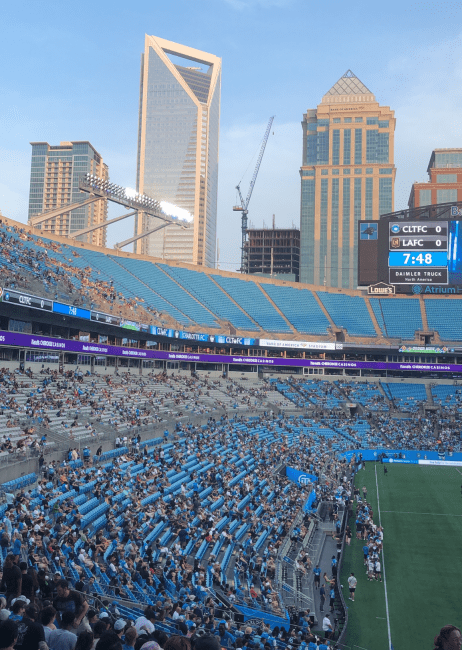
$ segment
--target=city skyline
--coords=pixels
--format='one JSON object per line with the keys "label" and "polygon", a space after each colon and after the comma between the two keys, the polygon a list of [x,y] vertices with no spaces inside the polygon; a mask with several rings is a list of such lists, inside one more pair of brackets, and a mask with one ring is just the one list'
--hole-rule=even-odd
{"label": "city skyline", "polygon": [[[348,27],[350,36],[348,54],[337,40],[329,38],[328,57],[312,58],[325,47],[325,34],[314,30],[307,47],[306,26],[324,15],[320,7],[308,7],[301,1],[216,0],[195,3],[177,2],[156,8],[155,15],[143,1],[136,10],[117,3],[113,12],[83,2],[81,11],[70,26],[68,9],[45,16],[30,2],[27,12],[7,7],[5,38],[0,46],[3,55],[2,100],[0,118],[4,127],[0,145],[0,208],[5,215],[25,223],[27,219],[31,141],[89,140],[104,156],[116,184],[136,186],[136,155],[140,44],[145,33],[157,33],[171,40],[215,54],[223,59],[218,216],[220,267],[232,270],[240,265],[240,218],[231,212],[235,199],[235,186],[255,159],[269,115],[277,115],[249,208],[249,221],[258,228],[275,214],[278,228],[300,225],[300,170],[301,158],[300,117],[308,106],[313,106],[346,69],[350,68],[373,89],[379,103],[392,106],[396,115],[395,152],[396,179],[395,208],[406,207],[412,182],[425,179],[428,159],[433,148],[460,146],[461,135],[460,112],[462,45],[458,27],[462,13],[458,6],[448,4],[438,10],[422,6],[411,9],[393,2],[387,7],[393,17],[393,33],[380,23],[381,10],[363,2],[351,9],[333,2],[328,33]],[[130,236],[133,227],[128,222],[108,228],[108,245]],[[13,54],[15,41],[25,35],[30,43],[30,51]],[[56,84],[56,78],[72,68],[72,83]],[[83,57],[74,57],[75,47],[86,49]],[[246,190],[251,174],[248,170],[241,187]],[[91,8],[93,21],[85,21],[85,12]],[[98,27],[103,20],[106,27],[103,34]],[[58,34],[59,54],[53,38]]]}

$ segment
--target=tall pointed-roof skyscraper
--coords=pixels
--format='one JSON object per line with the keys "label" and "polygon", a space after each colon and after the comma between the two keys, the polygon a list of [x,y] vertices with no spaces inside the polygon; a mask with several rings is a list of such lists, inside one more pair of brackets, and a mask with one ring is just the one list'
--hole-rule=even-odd
{"label": "tall pointed-roof skyscraper", "polygon": [[373,94],[349,69],[323,97],[317,108],[308,110],[303,117],[303,158],[301,171],[300,282],[344,288],[357,288],[357,221],[362,220],[378,220],[380,215],[393,211],[394,202],[394,183],[396,171],[394,164],[394,136],[395,124],[394,111],[379,105]]}
{"label": "tall pointed-roof skyscraper", "polygon": [[[165,200],[189,211],[194,217],[194,228],[182,229],[176,226],[169,226],[137,242],[136,252],[162,258],[213,267],[216,260],[216,232],[221,71],[221,59],[217,56],[146,34],[141,67],[137,181],[137,191],[159,200]],[[157,220],[146,215],[138,219],[135,228],[136,234],[155,228]]]}

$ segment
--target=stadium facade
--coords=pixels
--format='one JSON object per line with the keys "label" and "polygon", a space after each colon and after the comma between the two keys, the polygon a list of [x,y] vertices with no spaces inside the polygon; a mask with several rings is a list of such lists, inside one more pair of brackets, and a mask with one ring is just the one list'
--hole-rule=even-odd
{"label": "stadium facade", "polygon": [[[146,35],[141,67],[137,176],[137,191],[156,199],[170,202],[192,214],[194,218],[194,229],[182,229],[169,226],[137,242],[136,252],[160,258],[214,267],[216,259],[216,235],[221,69],[221,59],[214,55],[153,36]],[[156,227],[156,218],[140,215],[135,226],[135,235]]]}
{"label": "stadium facade", "polygon": [[323,97],[317,108],[308,110],[303,117],[303,158],[301,170],[301,224],[300,281],[304,283],[353,289],[357,286],[357,222],[361,220],[378,220],[381,214],[392,212],[394,204],[394,184],[396,172],[394,165],[394,133],[396,120],[391,109],[378,103],[374,95],[349,69]]}
{"label": "stadium facade", "polygon": [[[55,147],[45,142],[32,142],[31,173],[28,216],[29,221],[34,217],[67,204],[71,204],[86,200],[89,196],[79,190],[79,179],[86,172],[108,181],[109,176],[108,166],[104,163],[102,157],[88,141],[76,141],[74,142],[62,142]],[[40,228],[48,235],[70,236],[73,232],[105,222],[107,218],[107,200],[101,200],[75,209],[44,222]],[[100,228],[90,233],[76,237],[80,241],[102,247],[106,246],[106,228]]]}
{"label": "stadium facade", "polygon": [[365,292],[309,286],[261,277],[240,275],[99,248],[56,236],[47,241],[41,231],[4,218],[1,227],[0,255],[7,270],[2,287],[3,296],[0,305],[0,346],[4,363],[16,367],[21,363],[55,363],[99,367],[110,372],[116,367],[133,367],[142,372],[154,368],[176,368],[186,370],[227,371],[380,377],[462,378],[462,303],[459,296],[367,296]]}

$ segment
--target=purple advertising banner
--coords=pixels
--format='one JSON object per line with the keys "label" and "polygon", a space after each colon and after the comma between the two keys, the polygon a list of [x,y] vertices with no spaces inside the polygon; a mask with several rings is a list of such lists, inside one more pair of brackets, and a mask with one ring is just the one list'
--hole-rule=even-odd
{"label": "purple advertising banner", "polygon": [[462,372],[462,365],[452,364],[403,363],[389,362],[347,361],[316,359],[293,359],[220,355],[144,350],[71,340],[57,339],[48,337],[10,332],[0,332],[0,345],[12,346],[33,349],[41,349],[74,353],[103,355],[145,359],[206,363],[247,364],[265,366],[308,367],[339,369],[407,370],[422,372]]}

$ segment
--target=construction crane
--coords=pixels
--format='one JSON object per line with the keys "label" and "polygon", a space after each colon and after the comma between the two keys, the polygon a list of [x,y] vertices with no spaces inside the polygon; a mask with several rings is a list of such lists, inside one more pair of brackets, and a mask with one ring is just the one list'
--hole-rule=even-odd
{"label": "construction crane", "polygon": [[242,238],[241,255],[241,273],[245,273],[245,245],[247,237],[248,221],[248,207],[253,190],[267,143],[274,117],[273,115],[269,120],[262,143],[252,178],[250,184],[246,199],[243,198],[240,187],[240,182],[236,187],[240,199],[241,205],[233,206],[233,211],[237,211],[242,212],[241,223]]}

